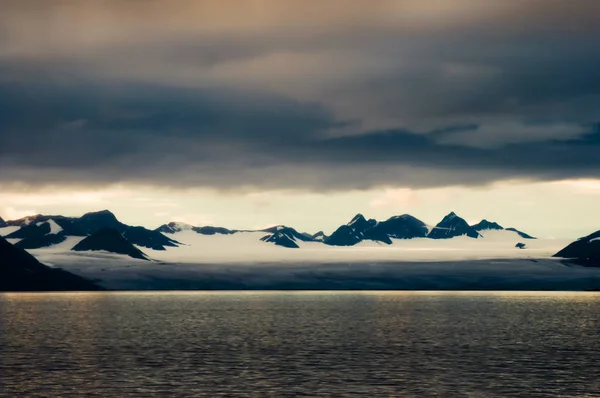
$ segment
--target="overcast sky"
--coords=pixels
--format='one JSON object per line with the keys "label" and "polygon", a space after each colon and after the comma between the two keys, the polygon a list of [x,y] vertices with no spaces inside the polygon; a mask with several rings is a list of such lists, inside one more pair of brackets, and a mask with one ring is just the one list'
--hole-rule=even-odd
{"label": "overcast sky", "polygon": [[541,236],[576,237],[600,229],[600,23],[600,2],[596,0],[218,0],[71,0],[0,0],[0,216],[8,219],[39,212],[75,215],[108,207],[124,221],[152,227],[173,220],[245,229],[282,223],[310,232],[331,231],[358,212],[380,219],[408,212],[433,225],[452,209],[471,222],[486,218]]}

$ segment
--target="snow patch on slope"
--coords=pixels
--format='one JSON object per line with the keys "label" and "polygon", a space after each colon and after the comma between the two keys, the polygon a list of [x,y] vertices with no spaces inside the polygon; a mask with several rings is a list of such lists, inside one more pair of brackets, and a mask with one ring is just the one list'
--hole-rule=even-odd
{"label": "snow patch on slope", "polygon": [[57,234],[59,233],[64,229],[58,225],[54,220],[51,219],[47,221],[50,227],[50,234]]}
{"label": "snow patch on slope", "polygon": [[4,227],[0,228],[0,236],[4,237],[5,236],[9,235],[14,232],[20,229],[20,226],[6,226],[8,227]]}

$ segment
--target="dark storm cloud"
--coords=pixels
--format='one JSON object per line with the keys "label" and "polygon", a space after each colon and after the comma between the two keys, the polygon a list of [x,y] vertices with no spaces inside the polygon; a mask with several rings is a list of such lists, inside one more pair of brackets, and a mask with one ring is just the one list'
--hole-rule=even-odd
{"label": "dark storm cloud", "polygon": [[363,135],[324,138],[319,132],[340,125],[327,111],[315,105],[298,103],[280,98],[252,97],[242,100],[243,94],[228,94],[156,87],[121,87],[112,89],[88,87],[84,88],[2,89],[0,123],[4,126],[0,138],[1,179],[8,182],[15,176],[34,182],[107,183],[125,181],[181,186],[207,185],[225,189],[243,185],[276,188],[304,188],[325,189],[364,188],[379,184],[443,185],[484,183],[496,179],[518,177],[548,179],[597,176],[600,171],[600,132],[596,126],[587,126],[589,134],[580,139],[516,144],[490,149],[436,143],[444,135],[474,130],[477,126],[464,126],[420,134],[400,130],[373,132]]}
{"label": "dark storm cloud", "polygon": [[243,186],[279,188],[344,189],[386,185],[435,186],[457,184],[482,184],[508,178],[555,179],[599,176],[600,71],[599,29],[594,17],[600,10],[598,1],[485,1],[455,0],[447,2],[407,1],[331,2],[319,7],[301,1],[233,2],[183,1],[167,6],[168,2],[1,1],[3,12],[0,16],[0,183],[96,184],[130,182],[178,186],[210,186],[225,189]]}

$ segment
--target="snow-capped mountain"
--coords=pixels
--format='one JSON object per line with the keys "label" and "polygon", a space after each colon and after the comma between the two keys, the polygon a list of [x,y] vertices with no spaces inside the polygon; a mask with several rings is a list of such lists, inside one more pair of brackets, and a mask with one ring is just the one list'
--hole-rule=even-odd
{"label": "snow-capped mountain", "polygon": [[261,238],[261,241],[266,242],[273,243],[278,246],[281,246],[289,248],[299,248],[298,242],[311,242],[315,240],[311,237],[299,232],[292,228],[285,226],[276,226],[262,230],[262,232],[267,232],[268,234]]}
{"label": "snow-capped mountain", "polygon": [[80,218],[72,217],[38,215],[7,222],[3,230],[7,239],[15,240],[18,247],[29,249],[35,249],[52,246],[63,242],[69,237],[85,237],[105,228],[114,228],[127,239],[136,245],[156,250],[163,250],[167,247],[177,247],[177,242],[156,231],[150,230],[140,226],[130,226],[120,222],[113,213],[107,210],[95,212],[86,213]]}
{"label": "snow-capped mountain", "polygon": [[600,231],[597,231],[572,243],[554,255],[554,257],[569,259],[578,264],[587,266],[600,267]]}
{"label": "snow-capped mountain", "polygon": [[432,229],[427,236],[432,239],[447,239],[460,236],[467,236],[476,239],[480,237],[480,234],[463,219],[455,214],[456,213],[452,212],[444,217],[443,220]]}
{"label": "snow-capped mountain", "polygon": [[[422,221],[408,214],[391,217],[384,221],[370,220],[359,213],[346,224],[341,226],[328,237],[322,230],[314,235],[300,232],[292,227],[281,225],[259,230],[230,229],[216,226],[195,226],[181,222],[172,222],[162,225],[154,230],[123,224],[109,210],[87,213],[80,217],[71,217],[38,215],[6,222],[4,227],[0,227],[0,236],[4,236],[19,247],[29,250],[69,251],[85,238],[105,228],[111,228],[117,231],[124,240],[140,251],[147,249],[153,251],[144,254],[149,258],[154,258],[166,261],[170,258],[182,258],[178,253],[188,253],[182,256],[187,261],[192,256],[207,256],[207,251],[215,251],[220,246],[225,259],[227,252],[251,252],[268,245],[290,248],[304,248],[308,250],[321,250],[320,246],[352,247],[356,245],[380,247],[385,246],[399,246],[401,241],[416,240],[448,240],[448,246],[463,244],[450,238],[465,238],[483,237],[491,245],[506,242],[505,248],[514,248],[521,238],[530,236],[514,229],[504,229],[497,223],[485,220],[471,227],[462,218],[451,212],[434,228],[430,228]],[[202,249],[198,250],[189,247],[199,244]],[[102,250],[111,251],[111,245],[106,245]],[[158,254],[168,249],[166,257]],[[131,248],[119,252],[129,253]]]}

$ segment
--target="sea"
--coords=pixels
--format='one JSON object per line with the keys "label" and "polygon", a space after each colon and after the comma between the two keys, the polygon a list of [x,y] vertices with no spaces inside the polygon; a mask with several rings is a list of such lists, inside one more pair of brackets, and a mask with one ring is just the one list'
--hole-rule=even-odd
{"label": "sea", "polygon": [[0,293],[0,397],[564,397],[600,397],[600,293],[495,292],[111,292],[89,293]]}

